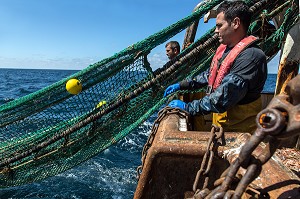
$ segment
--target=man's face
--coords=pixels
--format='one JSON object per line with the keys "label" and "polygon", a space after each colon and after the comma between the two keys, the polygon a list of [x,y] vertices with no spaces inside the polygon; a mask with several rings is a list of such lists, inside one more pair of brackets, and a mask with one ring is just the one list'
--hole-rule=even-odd
{"label": "man's face", "polygon": [[170,45],[169,44],[166,48],[166,54],[169,59],[172,59],[173,58],[178,54],[176,49],[172,49]]}
{"label": "man's face", "polygon": [[216,20],[216,26],[215,33],[218,34],[219,41],[221,44],[230,45],[232,41],[232,37],[234,36],[234,27],[233,23],[227,23],[229,22],[225,20],[225,17],[223,12],[222,12],[218,14]]}

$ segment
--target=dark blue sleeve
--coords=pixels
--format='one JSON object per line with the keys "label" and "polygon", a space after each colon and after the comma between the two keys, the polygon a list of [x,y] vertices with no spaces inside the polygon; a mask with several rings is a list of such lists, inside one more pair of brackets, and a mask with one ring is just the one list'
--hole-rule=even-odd
{"label": "dark blue sleeve", "polygon": [[208,85],[209,68],[207,70],[201,73],[193,78],[185,80],[181,82],[180,83],[180,89],[183,90],[192,90],[199,89],[203,87]]}
{"label": "dark blue sleeve", "polygon": [[222,113],[238,103],[242,99],[243,99],[248,91],[248,83],[244,79],[239,76],[235,74],[228,74],[223,80],[221,85],[212,93],[199,100],[195,100],[187,104],[186,109],[191,115],[205,115],[211,112]]}
{"label": "dark blue sleeve", "polygon": [[250,47],[241,52],[240,54],[234,62],[230,72],[238,75],[247,82],[248,82],[248,92],[251,93],[255,93],[259,96],[263,89],[267,76],[267,66],[266,57],[264,53],[261,49],[254,47]]}

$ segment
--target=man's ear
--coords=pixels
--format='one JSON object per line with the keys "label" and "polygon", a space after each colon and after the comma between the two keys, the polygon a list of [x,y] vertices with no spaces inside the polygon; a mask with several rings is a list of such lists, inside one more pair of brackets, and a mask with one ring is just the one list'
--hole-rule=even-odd
{"label": "man's ear", "polygon": [[234,29],[237,29],[241,24],[240,18],[236,17],[232,20],[232,22],[231,23]]}
{"label": "man's ear", "polygon": [[175,54],[179,54],[179,52],[177,48],[174,48],[174,52]]}

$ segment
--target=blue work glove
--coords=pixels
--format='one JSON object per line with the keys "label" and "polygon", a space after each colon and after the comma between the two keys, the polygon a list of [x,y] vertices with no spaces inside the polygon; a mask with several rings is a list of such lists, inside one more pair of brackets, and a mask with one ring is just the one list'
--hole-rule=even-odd
{"label": "blue work glove", "polygon": [[179,90],[180,90],[180,84],[178,83],[171,85],[168,87],[167,88],[164,93],[164,97],[166,97],[166,96]]}
{"label": "blue work glove", "polygon": [[185,110],[186,104],[186,103],[180,100],[173,100],[167,105],[173,108],[179,108]]}

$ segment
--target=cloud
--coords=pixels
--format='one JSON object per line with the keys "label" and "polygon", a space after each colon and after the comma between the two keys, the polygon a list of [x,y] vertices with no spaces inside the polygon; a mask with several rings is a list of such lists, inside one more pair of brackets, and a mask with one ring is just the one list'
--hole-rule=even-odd
{"label": "cloud", "polygon": [[6,57],[1,57],[0,55],[0,68],[17,68],[38,69],[64,69],[77,70],[81,70],[87,67],[91,64],[95,62],[96,58],[89,57],[79,58],[65,58],[61,57],[53,58],[47,58],[42,55],[36,55],[31,58],[25,57],[26,58]]}
{"label": "cloud", "polygon": [[151,54],[151,52],[148,56],[148,60],[150,63],[151,67],[153,71],[159,68],[162,68],[164,64],[166,64],[168,60],[167,56],[163,53],[162,52],[160,53],[155,53]]}
{"label": "cloud", "polygon": [[[39,69],[60,69],[77,70],[81,70],[101,60],[95,57],[69,58],[62,57],[48,58],[44,55],[40,54],[36,54],[31,57],[6,57],[0,56],[0,68],[16,68]],[[161,51],[150,53],[148,56],[148,61],[150,62],[152,70],[154,71],[159,68],[162,68],[164,64],[168,63],[168,59],[163,50],[159,50]],[[268,73],[277,74],[280,54],[279,52],[268,64]]]}

